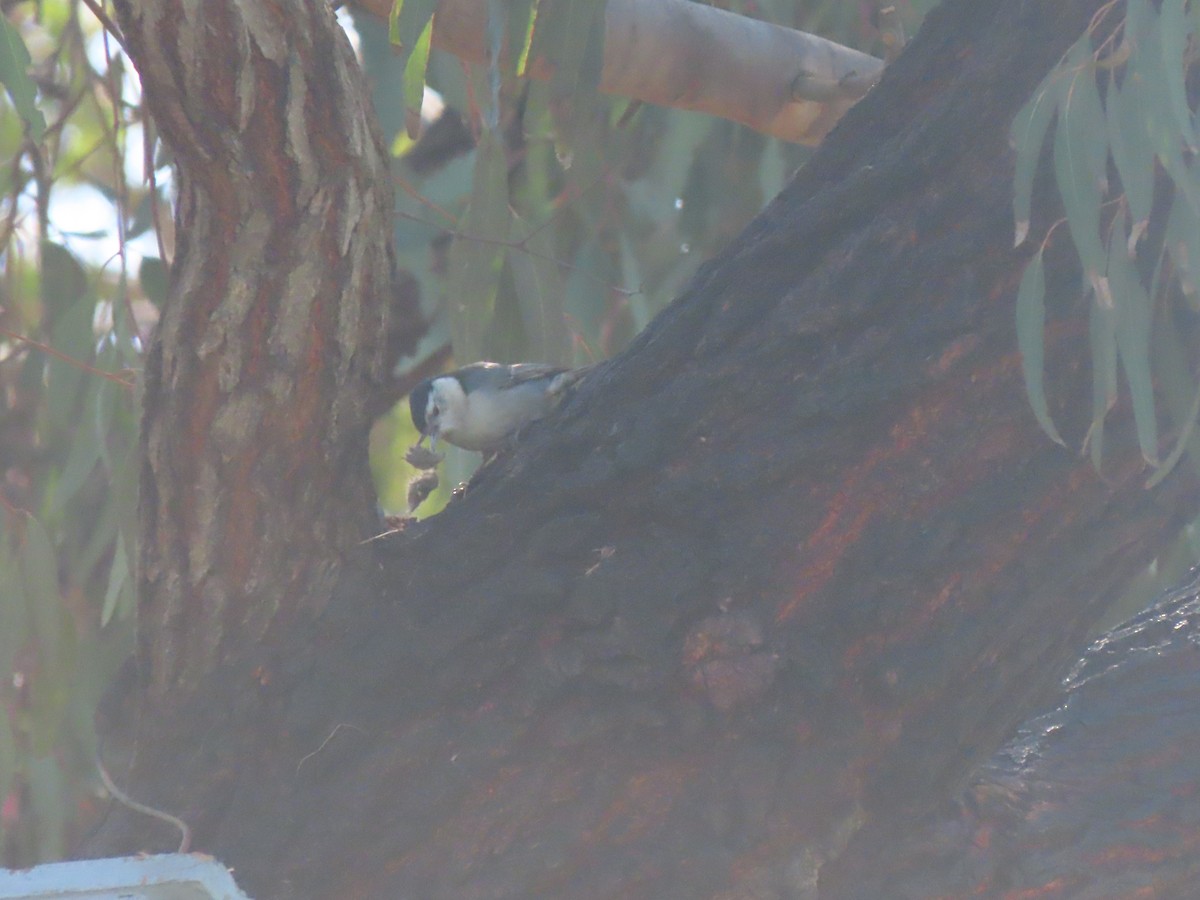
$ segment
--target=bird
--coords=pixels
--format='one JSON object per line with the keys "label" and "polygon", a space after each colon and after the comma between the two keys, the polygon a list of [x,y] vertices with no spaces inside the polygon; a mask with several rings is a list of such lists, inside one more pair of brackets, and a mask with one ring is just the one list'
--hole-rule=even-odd
{"label": "bird", "polygon": [[539,363],[504,364],[482,361],[422,381],[411,392],[409,402],[412,419],[422,438],[429,436],[434,450],[439,439],[467,450],[495,454],[527,424],[545,415],[555,406],[565,389],[576,382],[591,366],[573,369]]}

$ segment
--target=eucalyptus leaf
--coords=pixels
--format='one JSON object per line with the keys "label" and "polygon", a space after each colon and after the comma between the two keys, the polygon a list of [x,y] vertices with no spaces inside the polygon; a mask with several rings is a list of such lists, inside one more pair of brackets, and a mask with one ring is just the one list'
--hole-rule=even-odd
{"label": "eucalyptus leaf", "polygon": [[159,257],[143,257],[138,269],[138,280],[143,293],[160,311],[166,303],[169,286],[169,272],[164,262]]}
{"label": "eucalyptus leaf", "polygon": [[24,533],[20,548],[19,561],[25,598],[31,615],[31,623],[42,651],[53,665],[60,632],[60,620],[62,612],[56,553],[52,542],[43,524],[35,516],[27,516],[24,521]]}
{"label": "eucalyptus leaf", "polygon": [[94,310],[90,303],[79,302],[59,316],[53,327],[51,344],[64,358],[56,356],[50,358],[47,369],[47,413],[50,424],[56,429],[66,430],[75,425],[85,374],[80,365],[90,365],[93,359],[94,345],[93,318]]}
{"label": "eucalyptus leaf", "polygon": [[1164,238],[1164,247],[1175,269],[1182,292],[1194,308],[1200,308],[1200,219],[1195,208],[1181,195],[1176,195],[1172,200]]}
{"label": "eucalyptus leaf", "polygon": [[622,284],[632,292],[629,297],[629,304],[635,330],[638,334],[649,324],[652,314],[646,295],[640,288],[642,281],[640,263],[632,248],[628,236],[623,233],[620,237],[620,256]]}
{"label": "eucalyptus leaf", "polygon": [[101,559],[111,553],[117,532],[120,509],[118,504],[118,500],[110,490],[82,546],[71,558],[71,574],[75,582],[89,585],[89,595],[99,600],[99,589],[105,585],[95,584],[95,577],[93,571],[99,564]]}
{"label": "eucalyptus leaf", "polygon": [[1200,387],[1191,374],[1190,351],[1185,351],[1177,332],[1161,317],[1154,325],[1154,359],[1168,410],[1179,431],[1176,444],[1161,467],[1148,480],[1147,487],[1153,487],[1169,474],[1176,462],[1186,453],[1194,472],[1200,476],[1200,432],[1196,430],[1197,419],[1200,415]]}
{"label": "eucalyptus leaf", "polygon": [[1196,385],[1188,411],[1181,416],[1184,425],[1177,438],[1174,446],[1167,457],[1146,483],[1147,490],[1153,488],[1169,475],[1185,452],[1189,453],[1194,459],[1200,458],[1200,443],[1195,441],[1196,435],[1195,427],[1197,419],[1200,415],[1200,385]]}
{"label": "eucalyptus leaf", "polygon": [[1102,470],[1105,419],[1116,400],[1118,358],[1115,331],[1116,309],[1094,297],[1090,307],[1089,332],[1093,373],[1093,417],[1088,431],[1087,442],[1091,460],[1097,472]]}
{"label": "eucalyptus leaf", "polygon": [[[1131,87],[1118,88],[1115,84],[1110,84],[1107,92],[1106,122],[1110,149],[1134,222],[1134,235],[1142,233],[1151,213],[1154,192],[1155,154],[1147,132],[1137,96]],[[1129,246],[1126,251],[1132,255],[1135,247]]]}
{"label": "eucalyptus leaf", "polygon": [[570,347],[565,315],[565,278],[561,267],[555,258],[554,230],[552,224],[532,228],[518,218],[516,223],[528,234],[521,242],[521,247],[511,252],[508,256],[526,340],[529,359],[564,364],[569,361]]}
{"label": "eucalyptus leaf", "polygon": [[80,303],[89,293],[86,273],[77,258],[62,245],[49,241],[43,241],[40,246],[41,266],[41,296],[53,318]]}
{"label": "eucalyptus leaf", "polygon": [[508,204],[507,161],[501,136],[485,130],[476,149],[475,168],[469,204],[449,252],[449,277],[446,304],[456,359],[467,362],[478,359],[483,348],[483,336],[491,322],[502,261],[512,219]]}
{"label": "eucalyptus leaf", "polygon": [[57,571],[57,561],[53,545],[42,523],[33,516],[26,518],[24,539],[21,546],[20,561],[25,594],[39,657],[36,675],[30,679],[30,719],[33,745],[35,753],[49,753],[57,739],[67,700],[67,689],[74,661],[74,638],[71,622],[63,605]]}
{"label": "eucalyptus leaf", "polygon": [[1105,253],[1100,237],[1100,210],[1102,199],[1102,187],[1097,181],[1094,166],[1096,142],[1107,148],[1105,117],[1086,98],[1090,93],[1088,86],[1094,87],[1094,68],[1090,66],[1076,68],[1070,80],[1070,86],[1060,106],[1054,143],[1055,176],[1066,214],[1070,232],[1088,279],[1094,286],[1101,302],[1105,301],[1105,292],[1100,286],[1105,268]]}
{"label": "eucalyptus leaf", "polygon": [[394,0],[389,16],[389,41],[398,48],[402,59],[407,60],[408,55],[412,53],[420,37],[433,17],[437,4],[437,0]]}
{"label": "eucalyptus leaf", "polygon": [[[566,285],[565,302],[568,319],[574,332],[584,342],[588,336],[602,334],[603,324],[607,316],[610,298],[608,271],[609,257],[597,237],[590,237],[581,244],[571,263]],[[583,359],[577,354],[577,361],[585,363],[600,355],[599,348],[589,346],[585,343],[583,349]]]}
{"label": "eucalyptus leaf", "polygon": [[1043,430],[1055,443],[1065,446],[1049,413],[1044,384],[1044,358],[1045,284],[1043,254],[1040,249],[1027,265],[1019,286],[1016,302],[1016,320],[1018,348],[1022,356],[1022,368],[1027,394],[1036,419]]}
{"label": "eucalyptus leaf", "polygon": [[1010,139],[1016,151],[1014,182],[1014,211],[1015,229],[1014,246],[1019,246],[1026,240],[1030,226],[1032,189],[1046,134],[1058,104],[1060,86],[1063,80],[1061,72],[1056,67],[1041,83],[1014,119],[1010,129]]}
{"label": "eucalyptus leaf", "polygon": [[556,98],[574,98],[583,92],[594,92],[598,89],[603,63],[603,45],[606,2],[602,0],[538,0],[529,60],[549,67],[551,84]]}
{"label": "eucalyptus leaf", "polygon": [[[554,113],[558,126],[556,137],[565,167],[570,168],[575,153],[587,147],[586,138],[597,110],[598,92],[603,66],[603,43],[605,31],[605,0],[539,0],[526,66],[537,64],[550,71],[548,87],[551,97],[547,106]],[[535,85],[530,89],[541,92],[542,86]]]}
{"label": "eucalyptus leaf", "polygon": [[404,88],[405,128],[409,139],[416,140],[420,132],[423,101],[426,88],[426,72],[430,53],[433,25],[433,19],[429,18],[414,45],[404,68]]}
{"label": "eucalyptus leaf", "polygon": [[[101,455],[99,442],[90,428],[81,427],[74,429],[66,461],[54,495],[54,509],[61,512],[83,486],[99,461]],[[94,382],[86,386],[85,390],[90,393],[98,389]]]}
{"label": "eucalyptus leaf", "polygon": [[1196,209],[1200,211],[1200,193],[1189,179],[1179,127],[1171,110],[1173,105],[1165,67],[1160,18],[1154,6],[1146,0],[1126,0],[1126,38],[1135,49],[1127,62],[1124,83],[1125,89],[1135,89],[1139,108],[1150,143],[1167,173]]}
{"label": "eucalyptus leaf", "polygon": [[11,555],[6,534],[0,545],[0,672],[11,674],[15,669],[14,660],[19,648],[30,639],[29,611],[25,595],[23,579],[18,560]]}
{"label": "eucalyptus leaf", "polygon": [[1068,51],[1066,62],[1072,73],[1066,92],[1060,103],[1060,113],[1069,120],[1068,134],[1073,137],[1072,148],[1088,166],[1093,183],[1101,195],[1107,191],[1107,166],[1109,153],[1106,118],[1098,87],[1100,71],[1095,62],[1090,36],[1086,33]]}
{"label": "eucalyptus leaf", "polygon": [[505,70],[507,74],[515,76],[524,70],[527,63],[535,23],[536,3],[532,0],[509,0],[505,5],[508,11],[506,44],[508,53],[502,58],[506,65]]}
{"label": "eucalyptus leaf", "polygon": [[1162,0],[1159,16],[1160,43],[1162,48],[1162,68],[1164,79],[1164,91],[1179,134],[1188,147],[1195,149],[1196,141],[1194,125],[1187,98],[1186,76],[1189,62],[1186,56],[1193,35],[1185,9],[1187,0]]}
{"label": "eucalyptus leaf", "polygon": [[31,57],[16,27],[0,14],[0,80],[4,85],[14,106],[34,141],[40,141],[45,133],[46,124],[44,116],[36,104],[36,92],[34,84],[28,73]]}
{"label": "eucalyptus leaf", "polygon": [[[116,513],[118,530],[121,536],[128,559],[127,565],[130,572],[136,572],[135,564],[138,536],[138,486],[139,464],[138,455],[131,451],[123,455],[112,472],[112,496]],[[136,582],[131,578],[127,585],[129,599],[133,600],[133,592]]]}
{"label": "eucalyptus leaf", "polygon": [[101,626],[107,626],[118,608],[118,603],[126,589],[130,576],[129,560],[124,543],[123,537],[118,533],[116,545],[101,614]]}
{"label": "eucalyptus leaf", "polygon": [[37,856],[44,861],[61,859],[65,854],[66,811],[68,807],[66,777],[54,756],[40,755],[27,760],[26,773],[32,817],[37,837]]}
{"label": "eucalyptus leaf", "polygon": [[680,233],[689,241],[699,239],[705,234],[710,215],[718,215],[723,193],[735,189],[721,175],[727,164],[726,155],[732,124],[715,120],[710,125],[707,137],[699,146],[689,165],[687,178],[680,195],[682,203],[678,225]]}
{"label": "eucalyptus leaf", "polygon": [[1151,465],[1158,465],[1158,442],[1153,380],[1149,351],[1152,320],[1152,305],[1135,268],[1124,251],[1126,242],[1125,217],[1121,215],[1113,224],[1108,257],[1108,275],[1115,307],[1115,332],[1120,361],[1129,385],[1139,446],[1144,459]]}

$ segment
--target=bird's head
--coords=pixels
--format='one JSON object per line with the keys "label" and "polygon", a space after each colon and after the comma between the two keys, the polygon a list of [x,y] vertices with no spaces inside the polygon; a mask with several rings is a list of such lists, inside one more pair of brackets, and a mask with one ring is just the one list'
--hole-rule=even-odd
{"label": "bird's head", "polygon": [[432,445],[436,446],[437,438],[444,437],[453,443],[455,432],[462,426],[467,404],[464,388],[458,378],[452,375],[443,375],[423,380],[410,394],[410,411],[414,424],[422,435],[430,437]]}

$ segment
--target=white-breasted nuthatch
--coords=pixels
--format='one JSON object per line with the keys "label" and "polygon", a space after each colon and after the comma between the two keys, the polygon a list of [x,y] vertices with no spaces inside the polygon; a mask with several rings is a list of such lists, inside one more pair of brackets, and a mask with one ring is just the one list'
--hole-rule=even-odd
{"label": "white-breasted nuthatch", "polygon": [[411,392],[409,400],[413,422],[422,435],[431,437],[433,444],[442,439],[463,449],[492,453],[498,450],[526,424],[547,414],[554,406],[565,389],[576,382],[589,367],[571,369],[536,363],[505,364],[477,362],[449,373],[424,380]]}

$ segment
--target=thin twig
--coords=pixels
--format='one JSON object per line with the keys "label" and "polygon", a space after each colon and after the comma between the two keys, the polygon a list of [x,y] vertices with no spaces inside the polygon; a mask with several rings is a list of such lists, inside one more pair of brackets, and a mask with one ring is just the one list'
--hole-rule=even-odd
{"label": "thin twig", "polygon": [[108,33],[112,35],[125,53],[127,57],[132,58],[120,32],[116,25],[110,18],[101,6],[94,0],[83,0],[84,3]]}
{"label": "thin twig", "polygon": [[[123,138],[124,132],[121,111],[122,85],[114,67],[108,39],[111,30],[106,26],[103,36],[103,46],[109,82],[106,86],[112,106],[113,185],[116,198],[116,210],[118,253],[120,260],[120,272],[118,292],[131,334],[136,335],[138,345],[145,346],[145,340],[137,320],[128,286],[128,264],[126,230],[126,216],[128,205],[128,192],[123,166],[127,147]],[[114,330],[116,325],[114,309]]]}
{"label": "thin twig", "polygon": [[190,849],[192,836],[190,827],[181,819],[167,812],[145,805],[131,798],[115,785],[102,762],[97,757],[96,764],[101,780],[108,792],[119,802],[133,810],[168,823],[175,826],[181,832],[181,839],[177,853],[187,853]]}
{"label": "thin twig", "polygon": [[303,764],[309,759],[315,756],[321,752],[341,729],[345,728],[354,730],[364,735],[368,735],[368,732],[357,726],[347,723],[338,723],[320,745],[317,749],[305,755],[298,763],[296,769],[296,774],[298,775]]}
{"label": "thin twig", "polygon": [[134,382],[127,380],[116,374],[89,365],[68,355],[45,343],[0,327],[0,335],[28,345],[60,360],[83,371],[103,378],[118,384],[127,389],[134,389]]}

